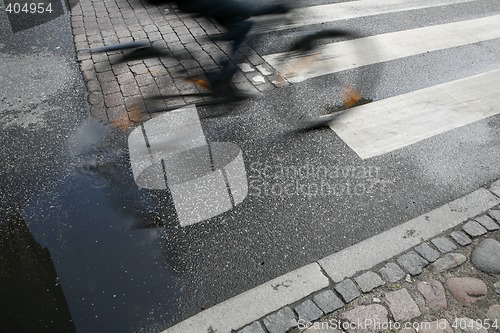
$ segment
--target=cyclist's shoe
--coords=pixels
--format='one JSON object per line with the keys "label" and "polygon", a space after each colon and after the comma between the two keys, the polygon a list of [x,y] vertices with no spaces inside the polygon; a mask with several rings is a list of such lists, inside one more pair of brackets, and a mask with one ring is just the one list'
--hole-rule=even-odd
{"label": "cyclist's shoe", "polygon": [[206,81],[208,84],[210,90],[215,93],[219,93],[223,94],[228,91],[232,89],[231,81],[234,76],[238,70],[238,67],[234,63],[226,62],[223,66],[222,70],[214,72],[209,72],[205,74]]}

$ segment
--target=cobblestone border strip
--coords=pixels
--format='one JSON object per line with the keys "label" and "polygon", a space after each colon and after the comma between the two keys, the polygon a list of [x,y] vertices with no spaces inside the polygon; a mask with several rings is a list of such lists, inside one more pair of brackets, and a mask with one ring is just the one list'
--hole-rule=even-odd
{"label": "cobblestone border strip", "polygon": [[[500,195],[496,196],[492,190],[497,189],[500,184],[500,179],[487,189],[482,188],[401,225],[342,251],[343,264],[334,264],[335,256],[330,256],[273,280],[221,303],[167,329],[161,333],[191,332],[196,333],[216,332],[221,333],[284,333],[298,326],[299,321],[311,322],[340,309],[360,296],[382,286],[419,275],[424,268],[443,258],[458,248],[472,244],[471,238],[480,237],[490,232],[496,232],[500,227]],[[394,299],[404,298],[410,296],[395,294]],[[325,263],[330,264],[330,272],[323,267]],[[389,243],[397,243],[402,241],[399,246],[388,246]],[[380,248],[389,250],[384,253]]]}
{"label": "cobblestone border strip", "polygon": [[[304,331],[298,329],[301,325],[305,328],[308,324],[315,328],[313,323],[326,315],[339,314],[344,323],[350,322],[357,323],[371,317],[380,315],[379,325],[383,323],[383,314],[376,313],[385,307],[359,306],[341,314],[339,313],[346,310],[347,305],[363,295],[371,292],[380,286],[389,286],[395,289],[385,294],[389,310],[396,322],[405,322],[418,317],[422,314],[414,298],[410,294],[406,288],[402,288],[398,283],[403,280],[409,283],[426,268],[438,273],[457,267],[466,261],[466,257],[457,251],[460,248],[469,246],[474,239],[483,239],[493,232],[499,234],[500,224],[500,205],[486,213],[478,216],[430,240],[430,244],[423,242],[408,251],[385,262],[374,265],[371,269],[357,275],[345,279],[294,303],[288,305],[234,332],[239,333],[284,333],[288,332],[333,333],[338,333],[342,331],[330,329],[308,330]],[[426,306],[442,306],[434,303],[439,298],[434,295],[439,288],[443,289],[440,295],[444,295],[444,289],[439,282],[432,286],[433,290],[428,292],[423,289],[429,282],[421,282],[417,287],[420,293],[431,300],[426,299]],[[375,306],[382,302],[379,298],[373,298]],[[316,326],[321,327],[332,321],[326,321]],[[500,293],[500,287],[497,282],[496,293]],[[367,332],[366,327],[359,331]],[[452,325],[447,321],[448,328]]]}
{"label": "cobblestone border strip", "polygon": [[[402,224],[386,232],[380,234],[320,260],[319,263],[334,282],[338,282],[347,277],[369,268],[375,263],[386,260],[436,235],[465,221],[470,218],[483,212],[500,203],[499,198],[486,189],[481,188],[465,196]],[[379,244],[385,244],[381,248]]]}

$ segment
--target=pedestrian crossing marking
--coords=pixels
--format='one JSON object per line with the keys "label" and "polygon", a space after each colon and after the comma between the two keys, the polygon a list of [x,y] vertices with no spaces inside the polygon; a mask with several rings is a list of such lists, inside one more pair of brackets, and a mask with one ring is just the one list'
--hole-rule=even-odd
{"label": "pedestrian crossing marking", "polygon": [[[416,55],[475,43],[493,39],[500,38],[500,14],[481,18],[414,29],[389,33],[351,40],[328,44],[323,47],[321,57],[305,71],[294,76],[287,78],[289,82],[296,83],[313,78],[359,67]],[[263,55],[264,60],[275,68],[287,72],[286,68],[280,68],[280,59],[283,54]]]}
{"label": "pedestrian crossing marking", "polygon": [[[437,0],[433,1],[423,0],[360,0],[356,1],[320,5],[302,8],[294,10],[296,16],[301,19],[289,24],[282,24],[277,26],[273,26],[272,31],[283,30],[316,24],[321,24],[343,20],[400,12],[437,7],[472,2],[477,0]],[[264,21],[268,19],[264,17],[253,18],[257,21]]]}
{"label": "pedestrian crossing marking", "polygon": [[464,126],[500,113],[500,96],[497,89],[500,85],[500,69],[478,75],[445,83],[353,108],[333,122],[330,127],[360,158],[365,159],[384,154],[459,127]]}

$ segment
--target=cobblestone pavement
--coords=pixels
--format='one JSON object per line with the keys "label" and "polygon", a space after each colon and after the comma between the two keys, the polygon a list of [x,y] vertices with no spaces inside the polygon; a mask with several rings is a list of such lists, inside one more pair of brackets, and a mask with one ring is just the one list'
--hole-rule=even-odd
{"label": "cobblestone pavement", "polygon": [[[198,91],[194,85],[180,78],[189,75],[196,75],[219,67],[218,63],[227,58],[226,53],[229,49],[229,44],[223,42],[215,44],[207,39],[207,35],[220,33],[219,28],[207,19],[187,16],[170,7],[145,6],[136,0],[112,0],[108,1],[82,0],[71,10],[71,22],[78,59],[89,94],[88,98],[93,116],[116,127],[125,128],[148,119],[148,115],[137,111],[145,108],[143,97],[155,94],[166,94],[189,93]],[[275,87],[271,82],[276,72],[252,49],[245,43],[240,50],[247,56],[248,62],[241,64],[241,72],[235,77],[234,84],[239,88],[252,92],[264,91]],[[177,58],[154,58],[117,64],[117,60],[127,51],[117,51],[102,53],[90,53],[87,49],[102,46],[132,41],[149,41],[156,46],[168,48]],[[187,99],[169,100],[168,105],[183,104]]]}
{"label": "cobblestone pavement", "polygon": [[436,333],[469,332],[473,333],[500,332],[500,205],[450,230],[388,261],[378,264],[371,269],[353,277],[347,278],[327,289],[314,294],[294,304],[285,307],[237,331],[239,333],[274,333],[297,332],[312,333],[369,332]]}

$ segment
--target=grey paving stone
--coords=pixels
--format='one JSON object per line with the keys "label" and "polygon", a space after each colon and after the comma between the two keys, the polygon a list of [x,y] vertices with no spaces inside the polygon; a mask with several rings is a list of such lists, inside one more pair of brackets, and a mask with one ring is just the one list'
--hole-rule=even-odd
{"label": "grey paving stone", "polygon": [[127,67],[127,71],[124,72],[118,75],[117,76],[117,80],[120,85],[122,85],[130,83],[136,83],[135,78],[132,72],[129,71]]}
{"label": "grey paving stone", "polygon": [[295,307],[294,309],[298,316],[299,320],[299,321],[307,323],[318,319],[324,314],[322,310],[314,303],[310,300],[306,300]]}
{"label": "grey paving stone", "polygon": [[384,285],[385,283],[378,274],[375,273],[371,271],[367,271],[354,279],[362,291],[366,293],[376,288],[377,287]]}
{"label": "grey paving stone", "polygon": [[487,238],[482,241],[478,245],[472,252],[471,257],[471,261],[475,267],[484,272],[492,274],[500,274],[500,243],[496,240],[491,238]]}
{"label": "grey paving stone", "polygon": [[274,89],[274,85],[272,83],[268,82],[266,82],[266,83],[258,85],[257,84],[257,89],[261,92],[268,91],[272,89]]}
{"label": "grey paving stone", "polygon": [[269,333],[284,333],[296,326],[297,326],[297,322],[294,315],[293,311],[288,307],[286,307],[273,314],[269,315],[262,320],[264,324]]}
{"label": "grey paving stone", "polygon": [[483,227],[489,231],[492,231],[500,229],[500,226],[490,217],[486,215],[484,215],[474,219],[477,221],[476,222],[480,223]]}
{"label": "grey paving stone", "polygon": [[93,92],[100,92],[101,90],[101,86],[97,80],[91,80],[86,83],[88,92],[90,93]]}
{"label": "grey paving stone", "polygon": [[115,37],[105,37],[103,41],[105,45],[118,44],[119,42],[119,38]]}
{"label": "grey paving stone", "polygon": [[138,85],[134,82],[135,83],[130,83],[123,85],[120,86],[120,88],[124,97],[126,97],[138,95],[140,94],[140,90]]}
{"label": "grey paving stone", "polygon": [[380,331],[380,327],[385,327],[388,323],[388,312],[386,308],[379,304],[372,304],[370,305],[365,305],[357,306],[350,310],[343,313],[340,319],[342,327],[346,329],[348,333],[375,333]]}
{"label": "grey paving stone", "polygon": [[102,91],[104,95],[110,95],[114,93],[119,93],[120,91],[120,87],[117,82],[113,81],[109,82],[105,83],[107,84],[102,85]]}
{"label": "grey paving stone", "polygon": [[256,321],[242,329],[237,332],[239,333],[265,333],[265,332],[260,323]]}
{"label": "grey paving stone", "polygon": [[468,245],[472,243],[472,241],[464,232],[460,231],[453,231],[450,235],[453,240],[459,244],[459,245],[464,246]]}
{"label": "grey paving stone", "polygon": [[158,31],[158,29],[156,25],[152,24],[150,25],[143,26],[145,27],[143,29],[145,32],[149,32]]}
{"label": "grey paving stone", "polygon": [[94,62],[92,60],[89,59],[81,61],[80,65],[81,71],[90,70],[94,69]]}
{"label": "grey paving stone", "polygon": [[465,262],[467,258],[462,254],[460,253],[447,253],[441,258],[435,261],[430,267],[432,271],[437,273],[445,271],[459,266]]}
{"label": "grey paving stone", "polygon": [[271,66],[266,63],[256,66],[257,69],[262,75],[267,76],[275,74],[276,72]]}
{"label": "grey paving stone", "polygon": [[143,31],[133,31],[132,33],[132,37],[136,40],[141,40],[146,38],[147,36],[147,34]]}
{"label": "grey paving stone", "polygon": [[386,297],[388,303],[389,309],[393,315],[394,319],[401,322],[410,320],[417,317],[421,315],[420,309],[409,293],[406,288],[404,288],[391,292],[387,292]]}
{"label": "grey paving stone", "polygon": [[180,36],[181,35],[190,35],[190,31],[184,26],[180,26],[176,27],[173,27],[176,34]]}
{"label": "grey paving stone", "polygon": [[148,69],[147,68],[143,63],[140,63],[132,66],[130,66],[130,70],[135,74],[137,75],[142,74],[148,73]]}
{"label": "grey paving stone", "polygon": [[109,122],[113,123],[114,122],[119,122],[125,120],[123,119],[128,119],[128,116],[125,108],[120,106],[117,107],[107,108],[107,115]]}
{"label": "grey paving stone", "polygon": [[248,58],[249,62],[253,65],[259,65],[264,63],[264,61],[259,55],[255,54],[248,56]]}
{"label": "grey paving stone", "polygon": [[426,243],[422,243],[414,248],[423,258],[430,262],[434,262],[436,260],[440,257],[440,253],[434,249],[429,245]]}
{"label": "grey paving stone", "polygon": [[151,74],[149,73],[143,73],[145,74],[136,75],[135,78],[136,81],[139,86],[140,87],[144,87],[152,84],[153,82],[154,84],[154,80]]}
{"label": "grey paving stone", "polygon": [[496,304],[491,306],[490,307],[486,313],[486,317],[492,322],[495,323],[499,323],[500,321],[500,304]]}
{"label": "grey paving stone", "polygon": [[317,295],[313,296],[313,300],[324,313],[327,314],[332,312],[343,307],[345,305],[340,298],[331,290],[327,290],[317,294]]}
{"label": "grey paving stone", "polygon": [[487,230],[481,225],[478,222],[474,221],[470,221],[465,224],[462,228],[469,236],[473,237],[477,237],[486,233],[487,233]]}
{"label": "grey paving stone", "polygon": [[393,283],[400,280],[405,277],[405,274],[397,264],[390,262],[392,263],[387,263],[384,267],[379,270],[379,272],[384,279],[389,283]]}
{"label": "grey paving stone", "polygon": [[346,303],[348,303],[360,296],[360,292],[353,281],[349,279],[346,279],[335,285],[334,289],[338,292]]}
{"label": "grey paving stone", "polygon": [[130,31],[125,29],[121,30],[117,30],[116,32],[116,36],[120,38],[125,37],[130,37],[131,35]]}
{"label": "grey paving stone", "polygon": [[496,282],[495,284],[494,282],[494,288],[496,293],[500,295],[500,282]]}
{"label": "grey paving stone", "polygon": [[105,101],[104,101],[106,106],[109,108],[115,107],[119,106],[124,105],[124,101],[123,97],[121,93],[113,93],[111,94],[106,96]]}
{"label": "grey paving stone", "polygon": [[443,253],[447,253],[453,251],[457,249],[457,247],[451,240],[446,237],[439,237],[431,240],[431,241],[436,247],[439,251]]}
{"label": "grey paving stone", "polygon": [[103,105],[104,103],[104,96],[99,92],[93,92],[88,95],[88,100],[91,106],[92,105]]}
{"label": "grey paving stone", "polygon": [[156,77],[158,76],[167,75],[168,73],[168,72],[164,65],[160,62],[159,64],[151,65],[153,66],[149,67],[150,73]]}
{"label": "grey paving stone", "polygon": [[97,74],[98,79],[101,84],[115,80],[115,74],[110,70],[108,70]]}
{"label": "grey paving stone", "polygon": [[417,275],[421,273],[423,268],[428,265],[428,261],[423,258],[415,252],[411,251],[397,258],[397,262],[409,273],[412,275]]}
{"label": "grey paving stone", "polygon": [[489,215],[499,223],[500,223],[500,210],[491,210],[489,213]]}

